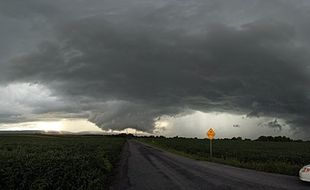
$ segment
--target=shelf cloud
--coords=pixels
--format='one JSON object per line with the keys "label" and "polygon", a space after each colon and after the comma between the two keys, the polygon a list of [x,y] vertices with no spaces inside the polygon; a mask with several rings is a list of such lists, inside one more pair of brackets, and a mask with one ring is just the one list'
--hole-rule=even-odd
{"label": "shelf cloud", "polygon": [[[32,102],[27,103],[28,110],[24,111],[19,107],[13,112],[26,120],[30,113],[32,119],[48,113],[54,113],[58,116],[85,117],[103,129],[123,129],[130,127],[149,132],[153,131],[155,123],[162,116],[177,116],[190,114],[194,111],[230,113],[244,115],[248,117],[266,117],[282,119],[294,129],[310,132],[310,77],[309,50],[310,3],[306,1],[271,1],[265,2],[253,0],[249,1],[176,1],[172,0],[166,1],[125,1],[121,0],[101,1],[65,1],[57,0],[52,2],[33,0],[27,2],[11,1],[0,3],[1,10],[0,23],[7,31],[0,34],[0,39],[7,43],[0,45],[0,78],[2,87],[12,84],[36,84],[50,90],[48,96],[55,98],[48,102],[40,101],[34,97]],[[7,122],[9,110],[0,110],[0,122]],[[274,119],[267,123],[269,127],[281,129],[281,125]],[[4,102],[8,95],[0,100]]]}

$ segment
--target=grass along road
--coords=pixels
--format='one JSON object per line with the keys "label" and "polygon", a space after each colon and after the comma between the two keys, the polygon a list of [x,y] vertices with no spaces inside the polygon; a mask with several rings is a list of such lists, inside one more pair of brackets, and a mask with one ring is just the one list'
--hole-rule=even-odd
{"label": "grass along road", "polygon": [[[215,162],[240,167],[262,171],[291,175],[298,175],[298,171],[302,166],[310,163],[310,142],[266,142],[239,140],[213,140],[213,156],[212,161]],[[209,140],[203,139],[177,138],[171,138],[150,137],[146,138],[138,138],[139,141],[161,148],[168,151],[199,160],[211,161],[209,153]]]}

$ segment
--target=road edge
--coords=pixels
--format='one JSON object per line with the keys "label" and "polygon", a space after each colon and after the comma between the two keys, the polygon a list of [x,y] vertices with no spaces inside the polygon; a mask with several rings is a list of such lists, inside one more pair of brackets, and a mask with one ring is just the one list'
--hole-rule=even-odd
{"label": "road edge", "polygon": [[278,175],[292,177],[299,179],[299,176],[283,174],[279,173],[269,172],[258,170],[253,169],[244,167],[240,167],[228,164],[212,161],[208,160],[196,159],[196,158],[182,152],[171,149],[166,149],[159,146],[158,146],[144,142],[137,140],[133,140],[144,145],[160,151],[165,152],[169,154],[171,154],[184,158],[208,164],[218,165],[222,165],[229,168],[234,168],[242,170],[255,171],[260,173],[264,173],[274,175]]}
{"label": "road edge", "polygon": [[112,190],[120,190],[127,189],[131,186],[130,185],[129,179],[127,174],[128,172],[128,160],[130,155],[129,148],[129,144],[127,139],[123,146],[120,157],[120,159],[117,165],[116,171],[117,171],[115,176],[111,184],[109,189]]}

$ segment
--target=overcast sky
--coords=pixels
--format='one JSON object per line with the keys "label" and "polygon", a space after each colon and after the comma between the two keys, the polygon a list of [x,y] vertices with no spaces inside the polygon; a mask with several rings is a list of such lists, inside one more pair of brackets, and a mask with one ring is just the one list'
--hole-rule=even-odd
{"label": "overcast sky", "polygon": [[113,129],[120,130],[130,127],[147,132],[167,135],[202,136],[207,128],[214,127],[221,131],[219,137],[241,136],[254,138],[260,134],[286,135],[296,138],[310,139],[310,12],[310,1],[306,0],[228,0],[103,0],[26,0],[0,0],[0,128],[5,130],[9,126],[23,126],[30,122],[55,121],[64,119],[83,121],[83,126],[88,121],[105,130]]}

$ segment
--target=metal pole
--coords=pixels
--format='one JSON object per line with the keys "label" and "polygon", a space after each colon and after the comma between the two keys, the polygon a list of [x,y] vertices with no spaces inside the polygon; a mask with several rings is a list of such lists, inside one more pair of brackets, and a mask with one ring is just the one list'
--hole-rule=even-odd
{"label": "metal pole", "polygon": [[212,160],[212,139],[210,139],[210,157]]}

